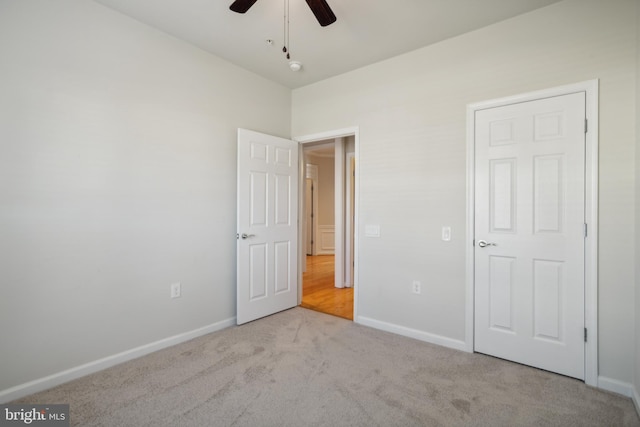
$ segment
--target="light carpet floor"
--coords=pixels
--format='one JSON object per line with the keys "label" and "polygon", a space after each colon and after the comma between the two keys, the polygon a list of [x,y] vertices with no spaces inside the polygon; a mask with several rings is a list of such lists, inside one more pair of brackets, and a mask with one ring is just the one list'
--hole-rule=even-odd
{"label": "light carpet floor", "polygon": [[346,320],[300,308],[296,308],[248,324],[207,335],[19,400],[14,403],[70,403],[71,424],[81,426],[436,426],[640,426],[640,420],[630,399],[588,387],[580,381],[479,354],[470,354],[371,329]]}

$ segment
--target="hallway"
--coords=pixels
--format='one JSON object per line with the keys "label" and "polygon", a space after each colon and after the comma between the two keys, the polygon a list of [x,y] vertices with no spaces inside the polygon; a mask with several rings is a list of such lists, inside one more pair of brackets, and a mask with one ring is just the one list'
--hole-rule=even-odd
{"label": "hallway", "polygon": [[335,257],[332,255],[322,255],[320,256],[307,256],[307,271],[303,273],[303,296],[301,306],[310,309],[348,319],[353,321],[353,288],[336,288],[334,285],[334,263]]}

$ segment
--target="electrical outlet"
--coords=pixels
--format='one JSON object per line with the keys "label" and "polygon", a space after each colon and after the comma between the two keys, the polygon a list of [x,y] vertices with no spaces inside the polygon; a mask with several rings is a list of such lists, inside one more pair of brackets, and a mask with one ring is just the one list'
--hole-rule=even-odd
{"label": "electrical outlet", "polygon": [[421,282],[416,280],[417,281],[413,281],[412,286],[412,293],[416,294],[420,294],[421,292]]}
{"label": "electrical outlet", "polygon": [[181,296],[181,283],[177,282],[179,283],[173,283],[171,286],[171,298],[177,298]]}

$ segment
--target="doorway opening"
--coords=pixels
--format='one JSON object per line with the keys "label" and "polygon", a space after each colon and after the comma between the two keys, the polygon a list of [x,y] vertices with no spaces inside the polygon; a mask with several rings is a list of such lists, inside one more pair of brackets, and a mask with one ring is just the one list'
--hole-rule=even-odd
{"label": "doorway opening", "polygon": [[352,320],[356,319],[355,263],[357,250],[356,229],[356,130],[347,132],[329,133],[297,139],[301,144],[301,176],[302,180],[300,200],[301,217],[300,248],[301,270],[299,285],[299,303],[303,307]]}
{"label": "doorway opening", "polygon": [[315,256],[307,255],[307,268],[303,275],[303,284],[302,307],[348,319],[353,321],[353,288],[337,288],[334,284],[334,271],[335,255],[317,255]]}

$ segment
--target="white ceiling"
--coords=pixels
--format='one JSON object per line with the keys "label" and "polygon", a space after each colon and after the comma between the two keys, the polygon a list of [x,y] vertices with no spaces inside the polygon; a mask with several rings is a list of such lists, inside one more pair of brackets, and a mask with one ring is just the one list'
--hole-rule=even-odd
{"label": "white ceiling", "polygon": [[[296,73],[292,72],[282,51],[283,43],[284,0],[258,0],[246,14],[237,14],[228,9],[233,0],[94,0],[99,3],[123,13],[269,79],[291,88],[300,87],[459,35],[559,1],[555,0],[327,0],[338,19],[336,23],[321,28],[304,0],[290,0],[290,48],[292,59],[303,63],[303,69]],[[266,39],[274,40],[273,46],[268,45]]]}

